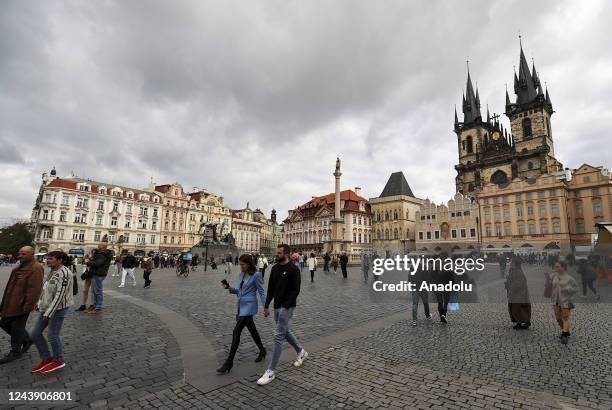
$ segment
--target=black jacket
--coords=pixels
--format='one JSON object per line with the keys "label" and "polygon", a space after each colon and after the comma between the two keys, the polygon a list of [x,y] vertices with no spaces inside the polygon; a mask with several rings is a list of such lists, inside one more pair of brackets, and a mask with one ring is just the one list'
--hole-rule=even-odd
{"label": "black jacket", "polygon": [[138,264],[138,263],[137,259],[132,255],[128,254],[123,257],[122,262],[122,267],[127,269],[136,268]]}
{"label": "black jacket", "polygon": [[276,263],[272,268],[269,279],[266,301],[264,307],[268,308],[272,300],[274,300],[274,309],[296,307],[297,297],[299,295],[301,282],[301,273],[294,263],[289,262],[285,264]]}
{"label": "black jacket", "polygon": [[107,249],[103,250],[95,249],[90,260],[88,265],[90,274],[94,276],[100,276],[104,277],[107,275],[110,264],[111,263],[112,255],[111,251]]}

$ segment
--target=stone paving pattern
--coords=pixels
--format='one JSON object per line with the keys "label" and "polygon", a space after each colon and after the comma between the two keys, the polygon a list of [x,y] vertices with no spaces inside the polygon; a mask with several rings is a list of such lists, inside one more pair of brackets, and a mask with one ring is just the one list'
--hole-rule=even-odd
{"label": "stone paving pattern", "polygon": [[[558,332],[550,304],[533,304],[533,326],[529,331],[515,332],[509,322],[505,303],[462,303],[460,311],[449,314],[449,325],[421,320],[415,329],[408,320],[402,320],[322,350],[313,351],[302,368],[294,368],[289,361],[279,365],[277,380],[267,386],[256,386],[258,372],[221,387],[206,391],[194,387],[184,380],[180,349],[174,337],[159,319],[147,310],[117,298],[107,297],[105,315],[93,318],[73,311],[67,318],[64,329],[66,368],[47,376],[29,374],[29,368],[39,360],[34,346],[25,357],[0,368],[0,388],[67,389],[77,392],[77,408],[352,408],[418,408],[449,409],[472,408],[612,408],[612,305],[605,303],[580,303],[576,309],[570,344],[563,347],[556,339]],[[400,312],[409,316],[409,296],[400,293],[375,302],[358,269],[352,269],[347,282],[338,275],[318,273],[315,284],[309,284],[309,275],[305,272],[293,328],[305,346],[327,335]],[[137,287],[116,288],[118,279],[108,276],[105,285],[135,297],[164,306],[188,318],[212,343],[219,363],[225,357],[234,323],[235,299],[219,287],[223,272],[193,272],[189,278],[177,278],[171,270],[154,272],[152,289],[143,290],[141,276]],[[503,285],[495,268],[479,276],[479,299],[505,301]],[[235,368],[254,358],[256,350],[246,331]],[[272,321],[259,316],[256,322],[266,346],[271,346]],[[541,292],[540,274],[527,270],[532,295],[537,301]],[[0,285],[3,290],[8,274],[7,268],[0,268]],[[5,352],[9,338],[0,331],[0,349]],[[33,408],[29,404],[17,408]]]}

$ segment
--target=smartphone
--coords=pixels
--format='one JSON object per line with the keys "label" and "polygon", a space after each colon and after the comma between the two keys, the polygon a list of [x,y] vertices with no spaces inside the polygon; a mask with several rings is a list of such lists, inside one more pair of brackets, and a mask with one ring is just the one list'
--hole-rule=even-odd
{"label": "smartphone", "polygon": [[229,288],[229,284],[226,279],[222,279],[224,280],[221,280],[221,283],[226,289]]}

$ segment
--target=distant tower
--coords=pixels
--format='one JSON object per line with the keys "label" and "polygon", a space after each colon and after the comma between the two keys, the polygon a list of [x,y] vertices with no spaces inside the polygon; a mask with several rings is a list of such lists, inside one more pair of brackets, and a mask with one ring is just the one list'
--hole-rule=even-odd
{"label": "distant tower", "polygon": [[540,173],[554,172],[563,169],[558,169],[561,165],[554,157],[554,146],[550,118],[554,112],[548,91],[543,88],[533,62],[530,70],[520,42],[520,56],[518,77],[514,71],[514,92],[516,96],[516,101],[512,103],[506,89],[506,116],[510,119],[512,133],[515,143],[517,152],[540,152],[539,161],[532,161],[533,170],[539,169]]}
{"label": "distant tower", "polygon": [[277,214],[275,210],[276,209],[272,209],[271,214],[271,221],[274,223],[278,222],[277,221]]}

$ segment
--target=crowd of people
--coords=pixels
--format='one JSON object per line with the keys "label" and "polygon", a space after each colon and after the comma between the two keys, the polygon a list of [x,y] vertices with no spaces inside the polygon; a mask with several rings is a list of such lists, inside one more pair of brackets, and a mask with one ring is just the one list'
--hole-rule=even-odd
{"label": "crowd of people", "polygon": [[[10,351],[0,359],[0,365],[18,359],[34,344],[39,352],[40,362],[30,369],[35,373],[49,373],[66,366],[61,333],[63,324],[79,292],[79,274],[82,281],[81,303],[77,311],[99,316],[104,310],[103,283],[113,263],[115,267],[111,276],[121,277],[119,287],[124,287],[127,278],[136,286],[135,268],[142,268],[145,289],[151,286],[151,273],[156,268],[197,264],[197,256],[186,251],[176,256],[154,255],[136,256],[128,250],[115,258],[105,243],[101,243],[79,263],[62,251],[52,251],[45,255],[44,262],[49,269],[47,273],[35,257],[33,248],[27,245],[20,250],[6,286],[0,306],[0,326],[10,337]],[[270,260],[262,254],[225,255],[226,274],[231,274],[232,266],[237,265],[239,269],[236,285],[232,286],[226,278],[220,283],[229,293],[237,296],[236,319],[228,356],[217,372],[223,375],[232,369],[242,332],[246,327],[259,350],[255,361],[260,362],[266,358],[267,353],[256,326],[254,318],[262,304],[264,318],[273,315],[276,326],[272,336],[273,350],[267,369],[257,383],[262,385],[273,381],[285,339],[296,352],[295,366],[300,367],[308,355],[290,329],[290,325],[300,292],[302,271],[306,268],[313,283],[319,263],[317,255],[291,251],[288,245],[279,245],[274,259]],[[560,343],[567,344],[570,337],[572,314],[580,288],[576,280],[569,274],[566,261],[557,258],[550,261],[552,269],[546,272],[544,296],[552,300],[554,318],[560,327]],[[526,258],[514,255],[509,261],[499,261],[507,293],[509,318],[516,330],[528,330],[531,326],[531,299],[527,279],[522,267]],[[582,279],[582,292],[584,297],[590,290],[598,300],[599,294],[595,285],[597,274],[597,258],[578,261],[577,272]],[[440,284],[453,283],[459,278],[451,269],[434,271],[419,270],[411,280],[417,284],[416,289],[424,282]],[[448,313],[458,307],[458,295],[450,290],[433,291],[441,324],[448,324]],[[412,325],[417,326],[419,305],[422,304],[426,320],[433,320],[429,304],[429,292],[417,290],[412,292]],[[322,256],[323,272],[336,272],[339,264],[344,279],[348,278],[347,269],[349,259],[345,252],[334,256],[327,253]],[[361,266],[364,281],[368,281],[370,269],[378,255],[362,255]],[[36,316],[31,330],[26,332],[26,325],[31,314]],[[265,273],[268,265],[272,266],[267,286],[264,290]],[[273,302],[273,313],[269,310]],[[49,336],[43,336],[46,329]]]}

